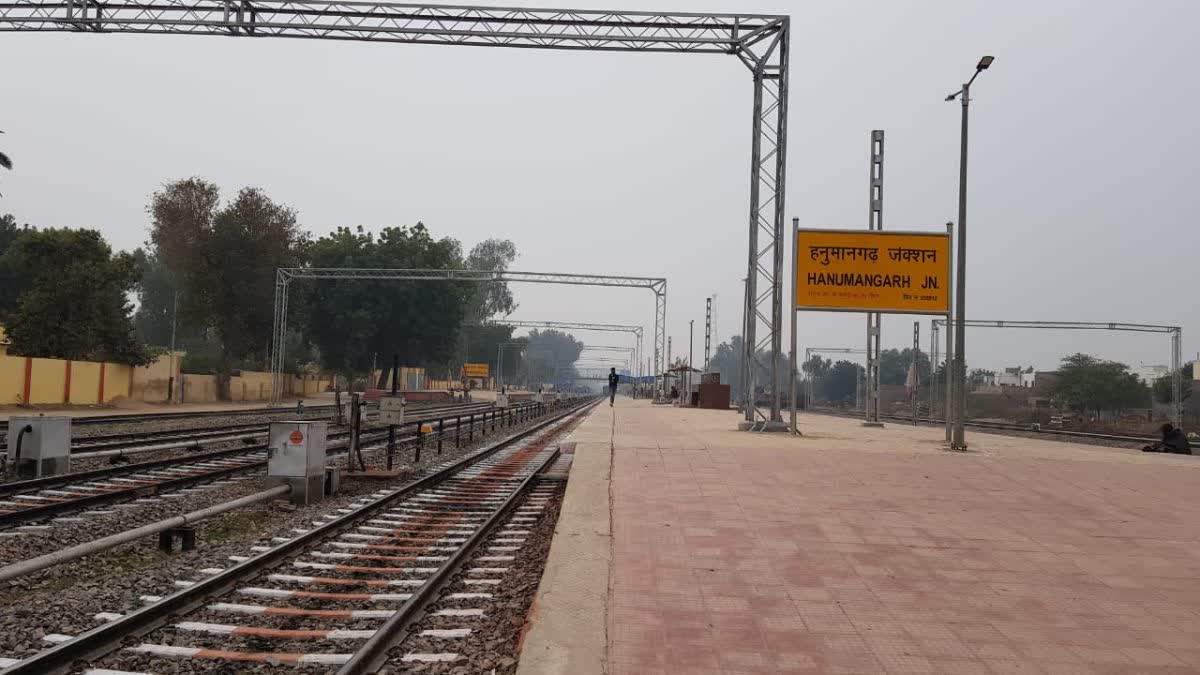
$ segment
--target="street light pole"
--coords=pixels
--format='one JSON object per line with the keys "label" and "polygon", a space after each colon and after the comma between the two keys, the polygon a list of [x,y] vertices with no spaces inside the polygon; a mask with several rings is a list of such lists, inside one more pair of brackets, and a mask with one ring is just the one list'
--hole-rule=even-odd
{"label": "street light pole", "polygon": [[966,230],[968,143],[968,117],[970,97],[970,87],[976,77],[990,66],[995,59],[991,56],[984,56],[980,60],[972,77],[959,91],[946,97],[946,101],[952,101],[956,98],[961,98],[961,111],[960,164],[958,229],[957,247],[956,304],[954,328],[955,341],[954,360],[954,386],[955,390],[954,405],[954,424],[951,449],[966,450],[965,431],[966,397],[965,334],[965,312],[966,290],[965,276],[966,258]]}

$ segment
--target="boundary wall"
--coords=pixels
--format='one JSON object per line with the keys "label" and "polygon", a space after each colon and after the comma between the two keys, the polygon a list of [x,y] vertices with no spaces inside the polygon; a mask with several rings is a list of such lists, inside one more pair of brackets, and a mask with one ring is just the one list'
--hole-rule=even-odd
{"label": "boundary wall", "polygon": [[[63,360],[0,354],[0,405],[102,405],[121,399],[160,404],[168,400],[168,388],[173,376],[181,390],[183,403],[217,403],[216,375],[180,373],[180,365],[183,353],[163,355],[149,365],[136,367],[118,363]],[[271,393],[271,373],[243,371],[230,378],[231,401],[268,401]],[[328,390],[332,385],[331,376],[308,373],[301,376],[284,377],[285,396],[306,396]]]}

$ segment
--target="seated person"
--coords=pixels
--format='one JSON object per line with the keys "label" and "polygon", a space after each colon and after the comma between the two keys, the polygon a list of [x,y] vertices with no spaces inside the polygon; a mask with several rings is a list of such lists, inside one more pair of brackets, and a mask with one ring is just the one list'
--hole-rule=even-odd
{"label": "seated person", "polygon": [[1170,423],[1165,423],[1161,428],[1163,436],[1161,441],[1144,447],[1142,452],[1156,452],[1192,455],[1190,444],[1187,437],[1182,430],[1176,428]]}

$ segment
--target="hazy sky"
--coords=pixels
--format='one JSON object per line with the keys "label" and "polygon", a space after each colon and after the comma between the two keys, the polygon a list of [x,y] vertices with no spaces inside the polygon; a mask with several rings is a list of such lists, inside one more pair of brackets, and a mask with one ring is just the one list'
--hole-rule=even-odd
{"label": "hazy sky", "polygon": [[[738,332],[746,254],[751,102],[750,75],[735,58],[709,55],[605,54],[264,39],[0,33],[0,141],[17,168],[0,176],[0,210],[35,225],[98,227],[117,248],[134,248],[146,238],[148,197],[162,182],[198,174],[218,183],[229,196],[242,185],[256,185],[299,211],[303,224],[317,235],[340,225],[385,226],[423,221],[437,234],[460,238],[466,248],[487,237],[511,237],[522,254],[514,269],[664,276],[669,279],[668,319],[676,354],[686,353],[688,319],[697,320],[697,359],[701,359],[704,297],[716,293],[719,338]],[[942,100],[968,76],[982,53],[997,57],[973,88],[967,318],[1140,322],[1183,325],[1185,359],[1200,351],[1200,318],[1195,294],[1200,246],[1195,204],[1200,174],[1200,77],[1193,62],[1200,2],[781,2],[713,1],[613,3],[553,1],[555,6],[789,13],[794,27],[787,212],[805,227],[866,227],[870,129],[886,129],[884,228],[937,230],[956,217],[959,106]],[[972,330],[967,358],[970,366],[1054,365],[1063,353],[1083,351],[1130,362],[1166,363],[1170,341],[1164,337]],[[644,324],[652,334],[653,300],[650,292],[521,285],[517,319]],[[862,347],[865,322],[860,315],[801,314],[800,345]],[[913,316],[884,319],[884,346],[911,345]],[[596,344],[627,344],[623,336],[584,336]],[[921,321],[923,349],[928,345],[928,319]]]}

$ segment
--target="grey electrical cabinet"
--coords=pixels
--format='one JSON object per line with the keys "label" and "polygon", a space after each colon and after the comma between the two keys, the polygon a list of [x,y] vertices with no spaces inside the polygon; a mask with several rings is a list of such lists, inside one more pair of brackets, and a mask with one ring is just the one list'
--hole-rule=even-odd
{"label": "grey electrical cabinet", "polygon": [[64,416],[14,416],[10,418],[8,429],[8,460],[15,465],[17,473],[24,477],[39,477],[67,473],[70,469],[71,418]]}
{"label": "grey electrical cabinet", "polygon": [[307,504],[320,500],[324,493],[327,443],[327,423],[312,421],[283,421],[270,423],[268,453],[268,485],[288,484],[292,487],[291,501],[300,504]]}

